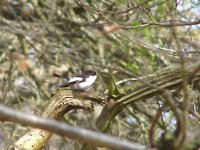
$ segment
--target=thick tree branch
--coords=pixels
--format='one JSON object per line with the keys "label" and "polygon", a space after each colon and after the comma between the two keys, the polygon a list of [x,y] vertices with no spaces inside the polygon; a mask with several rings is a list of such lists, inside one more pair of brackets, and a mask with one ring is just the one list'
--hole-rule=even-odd
{"label": "thick tree branch", "polygon": [[[62,119],[64,114],[73,109],[82,109],[93,110],[93,106],[92,102],[85,99],[82,99],[78,98],[78,94],[77,93],[73,93],[69,90],[58,90],[52,98],[51,98],[49,103],[43,112],[41,116],[44,118],[52,118],[56,120],[60,120]],[[46,144],[51,137],[53,133],[51,132],[46,131],[38,129],[32,129],[32,130],[22,137],[15,143],[15,149],[22,148],[31,150],[40,149]],[[22,122],[21,123],[28,125],[30,124]],[[35,123],[32,124],[38,124],[37,120]],[[32,127],[38,127],[36,126],[32,125],[34,126]]]}

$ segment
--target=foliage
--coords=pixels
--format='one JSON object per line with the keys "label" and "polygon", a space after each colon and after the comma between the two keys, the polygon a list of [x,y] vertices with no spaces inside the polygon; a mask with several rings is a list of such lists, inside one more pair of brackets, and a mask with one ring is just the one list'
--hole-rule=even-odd
{"label": "foliage", "polygon": [[[73,75],[93,68],[99,72],[108,72],[114,78],[108,83],[115,81],[118,89],[116,89],[115,84],[109,86],[112,90],[106,93],[107,88],[104,82],[105,78],[102,76],[96,84],[92,94],[104,97],[114,96],[115,99],[119,93],[125,93],[137,87],[141,79],[147,80],[145,76],[158,70],[158,79],[160,68],[169,67],[180,65],[183,69],[180,75],[184,80],[184,64],[188,62],[193,63],[199,60],[199,52],[200,48],[199,41],[199,27],[200,19],[198,16],[199,2],[194,0],[184,1],[147,0],[143,1],[123,0],[118,1],[110,0],[106,1],[100,0],[89,1],[74,0],[44,1],[32,0],[14,1],[2,0],[0,4],[0,77],[1,91],[0,93],[1,103],[28,113],[40,114],[45,107],[52,93],[57,87],[61,81],[52,76],[54,72],[69,77]],[[153,145],[149,139],[152,122],[161,107],[167,103],[163,97],[158,94],[149,99],[145,99],[127,106],[117,115],[112,123],[112,134],[146,145]],[[165,109],[155,125],[157,125],[153,141],[163,141],[166,145],[165,134],[167,139],[169,132],[170,138],[175,138],[170,134],[175,132],[177,125],[176,115],[173,109]],[[195,85],[184,89],[171,99],[175,99],[179,103],[189,104],[186,106],[198,115],[187,118],[192,126],[198,126],[200,108],[198,107],[199,102],[198,85]],[[75,110],[65,115],[64,120],[70,124],[76,125],[88,128],[93,128],[99,115],[99,107],[96,103],[96,108],[94,113]],[[15,141],[27,131],[27,128],[9,123],[0,124],[0,130],[4,138],[4,142],[0,147],[6,147],[8,141]],[[61,149],[81,149],[82,144],[78,143],[74,143],[70,144],[70,140],[63,137],[63,142],[55,142]],[[162,144],[158,143],[159,148],[164,149]],[[52,146],[51,141],[48,145]]]}

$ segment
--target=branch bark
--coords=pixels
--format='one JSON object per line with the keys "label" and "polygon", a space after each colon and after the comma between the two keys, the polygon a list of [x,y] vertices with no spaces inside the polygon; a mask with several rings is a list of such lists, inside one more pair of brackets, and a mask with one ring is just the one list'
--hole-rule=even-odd
{"label": "branch bark", "polygon": [[[57,120],[61,120],[64,114],[73,109],[82,109],[93,110],[93,105],[91,101],[80,99],[77,97],[77,93],[73,93],[69,90],[60,90],[55,93],[55,94],[50,100],[49,104],[47,106],[41,115],[44,118],[51,118]],[[51,137],[53,133],[48,131],[53,131],[55,130],[44,131],[46,130],[36,129],[30,129],[32,130],[22,137],[17,141],[16,140],[15,146],[14,146],[16,150],[21,149],[37,150],[42,148],[48,141]],[[33,127],[39,127],[39,122],[37,118],[35,118],[36,120],[33,119],[34,123],[31,124],[30,120],[26,122],[24,121],[20,122],[17,120],[15,120],[26,125],[30,125]],[[18,116],[22,118],[27,118],[28,115],[19,114]],[[13,116],[13,117],[12,122],[16,116]],[[46,129],[44,126],[42,129]]]}

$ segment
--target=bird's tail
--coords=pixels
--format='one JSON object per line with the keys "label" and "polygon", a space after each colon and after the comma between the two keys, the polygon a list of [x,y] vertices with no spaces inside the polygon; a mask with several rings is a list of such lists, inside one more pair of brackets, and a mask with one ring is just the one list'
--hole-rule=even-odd
{"label": "bird's tail", "polygon": [[53,76],[59,78],[63,78],[69,80],[69,78],[65,76],[57,74],[58,73],[53,73]]}
{"label": "bird's tail", "polygon": [[60,85],[57,87],[64,88],[65,87],[69,87],[69,84],[67,83],[65,83]]}

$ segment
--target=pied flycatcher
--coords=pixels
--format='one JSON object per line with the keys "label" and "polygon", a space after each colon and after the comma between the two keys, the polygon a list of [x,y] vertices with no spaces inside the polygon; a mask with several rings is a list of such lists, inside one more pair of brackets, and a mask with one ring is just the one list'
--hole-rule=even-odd
{"label": "pied flycatcher", "polygon": [[[94,83],[97,77],[97,72],[93,70],[88,70],[90,71],[87,71],[81,74],[79,74],[70,79],[69,80],[68,82],[61,85],[58,87],[69,87],[73,90],[82,91],[88,91],[92,86]],[[67,78],[57,74],[55,74],[53,75],[60,78],[64,78],[68,79]]]}

